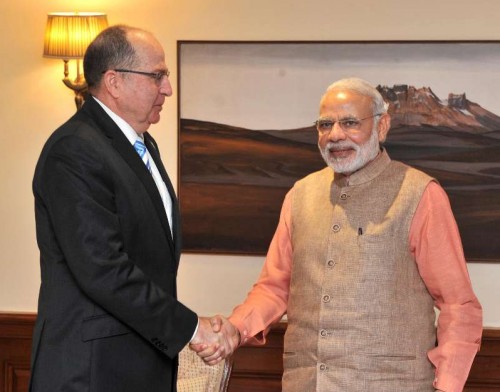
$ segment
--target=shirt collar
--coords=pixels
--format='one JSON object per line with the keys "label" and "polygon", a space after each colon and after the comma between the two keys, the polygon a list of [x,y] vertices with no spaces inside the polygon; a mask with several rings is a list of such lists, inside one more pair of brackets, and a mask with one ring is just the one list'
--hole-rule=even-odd
{"label": "shirt collar", "polygon": [[334,173],[334,181],[338,183],[341,186],[349,186],[362,184],[370,181],[379,176],[386,168],[389,164],[391,160],[386,151],[383,147],[381,151],[376,158],[371,161],[365,166],[357,171],[348,176],[338,173]]}
{"label": "shirt collar", "polygon": [[117,125],[132,145],[136,142],[138,138],[143,139],[143,135],[138,135],[130,125],[122,118],[115,113],[103,103],[95,97],[93,96],[97,103],[99,103],[103,109],[111,118]]}

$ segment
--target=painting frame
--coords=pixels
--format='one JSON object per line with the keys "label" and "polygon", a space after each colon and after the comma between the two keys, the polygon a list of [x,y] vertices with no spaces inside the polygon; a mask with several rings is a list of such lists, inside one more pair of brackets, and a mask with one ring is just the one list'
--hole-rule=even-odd
{"label": "painting frame", "polygon": [[[401,49],[401,58],[394,56],[399,61],[405,61],[405,56],[420,56],[414,52],[423,48],[447,49],[452,53],[466,49],[474,53],[485,53],[483,46],[500,48],[500,40],[429,40],[401,41],[397,40],[377,41],[250,41],[178,40],[177,44],[178,96],[178,189],[183,224],[184,252],[207,254],[265,255],[279,218],[279,213],[284,196],[293,183],[292,176],[285,180],[273,178],[274,184],[260,178],[259,190],[255,184],[245,184],[251,167],[253,172],[259,170],[259,161],[249,157],[233,157],[228,149],[206,161],[212,143],[201,138],[213,134],[213,127],[217,126],[218,140],[229,145],[241,136],[246,138],[244,143],[257,143],[250,134],[242,136],[242,132],[257,130],[235,123],[218,121],[217,117],[201,119],[203,124],[191,122],[190,113],[211,99],[223,108],[229,102],[236,99],[238,89],[234,87],[231,94],[210,97],[210,93],[218,89],[217,85],[196,92],[188,83],[188,79],[197,79],[191,83],[199,89],[204,80],[217,74],[219,69],[225,69],[228,81],[244,85],[245,79],[232,72],[242,67],[251,77],[255,74],[246,63],[250,57],[241,48],[254,48],[262,63],[279,77],[293,71],[288,69],[286,63],[290,58],[285,55],[280,59],[280,52],[268,48],[284,48],[283,53],[296,47],[305,48],[298,56],[312,68],[322,60],[314,52],[315,47],[342,48],[343,52],[353,57],[355,62],[364,61],[362,53],[367,52],[366,67],[381,67],[383,63],[369,56],[378,48]],[[485,241],[486,250],[476,249],[468,250],[472,229],[462,233],[467,262],[500,262],[499,248],[487,248],[490,241]],[[317,154],[315,162],[310,156],[308,163],[314,170],[324,166],[316,146],[308,146],[308,155],[313,151]],[[468,99],[468,91],[449,91],[448,97],[436,96],[441,102],[463,98]],[[315,98],[304,99],[304,105],[314,106],[316,111],[322,91],[316,91]],[[485,58],[479,55],[474,60],[479,66],[487,60],[500,61],[500,56],[489,55]],[[470,219],[455,213],[459,226],[467,229]],[[245,207],[256,200],[260,200],[254,211],[247,212]],[[298,150],[279,144],[274,151],[289,148],[293,154],[300,154]],[[266,129],[262,137],[277,137],[272,129]],[[219,189],[216,196],[207,194],[210,187]],[[448,193],[448,177],[452,176],[447,173],[443,186]],[[500,195],[493,198],[494,206],[500,205]],[[461,195],[461,203],[471,207],[465,196]],[[264,108],[260,109],[264,117],[273,115]],[[495,207],[493,219],[500,218],[499,210]],[[463,60],[457,57],[457,70],[465,59],[466,51]],[[305,130],[305,123],[297,124],[296,129]],[[230,159],[232,167],[227,171],[224,166]],[[346,75],[336,76],[333,71],[331,82]],[[294,128],[284,124],[280,130]],[[308,174],[295,168],[294,173]],[[488,186],[498,186],[494,179]],[[457,197],[450,197],[453,207]],[[406,85],[419,89],[426,86]],[[477,215],[485,213],[480,206]],[[300,110],[302,106],[298,105],[291,110]],[[430,68],[435,59],[429,58]],[[438,171],[429,169],[432,176]],[[245,99],[256,101],[256,96]],[[234,133],[235,129],[241,130],[241,134]],[[276,65],[282,59],[283,66]],[[490,171],[496,171],[498,167],[492,167]],[[198,139],[191,134],[197,132]],[[262,160],[268,160],[263,156],[258,156]],[[496,144],[500,138],[493,138]],[[225,48],[218,52],[215,48]],[[428,52],[436,54],[440,50]],[[219,56],[216,60],[209,56]],[[301,98],[294,97],[298,103]],[[500,108],[494,113],[500,114]],[[305,57],[312,54],[312,59]],[[286,118],[282,113],[279,118]]]}

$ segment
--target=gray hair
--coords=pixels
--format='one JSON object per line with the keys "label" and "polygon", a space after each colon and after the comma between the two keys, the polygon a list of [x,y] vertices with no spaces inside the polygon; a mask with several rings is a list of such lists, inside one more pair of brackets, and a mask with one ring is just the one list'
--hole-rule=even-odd
{"label": "gray hair", "polygon": [[360,95],[369,97],[372,99],[373,107],[373,114],[378,114],[387,113],[388,107],[389,106],[384,100],[382,96],[379,91],[375,88],[368,82],[360,78],[353,77],[341,79],[331,84],[327,89],[325,93],[322,98],[323,99],[327,93],[333,90],[346,90],[351,91]]}

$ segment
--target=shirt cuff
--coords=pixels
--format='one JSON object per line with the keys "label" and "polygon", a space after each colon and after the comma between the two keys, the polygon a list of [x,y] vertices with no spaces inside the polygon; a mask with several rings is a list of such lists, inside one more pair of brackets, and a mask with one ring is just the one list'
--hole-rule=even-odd
{"label": "shirt cuff", "polygon": [[190,343],[192,342],[196,335],[199,327],[199,318],[197,321],[197,324],[193,334],[189,342]]}

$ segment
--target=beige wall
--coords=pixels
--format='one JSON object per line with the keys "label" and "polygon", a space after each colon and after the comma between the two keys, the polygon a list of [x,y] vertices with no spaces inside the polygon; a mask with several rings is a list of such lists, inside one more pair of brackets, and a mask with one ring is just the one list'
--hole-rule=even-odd
{"label": "beige wall", "polygon": [[[41,58],[46,13],[53,11],[103,11],[109,14],[109,23],[126,23],[151,29],[164,44],[172,73],[171,78],[176,87],[176,40],[407,40],[500,39],[498,21],[500,2],[489,0],[440,0],[403,1],[399,0],[357,1],[312,0],[306,1],[264,0],[87,0],[17,0],[0,2],[0,76],[2,92],[0,98],[0,311],[35,311],[39,281],[38,251],[36,246],[31,181],[35,163],[44,141],[53,130],[74,112],[72,93],[62,85],[62,61]],[[179,275],[179,294],[182,300],[200,314],[227,313],[243,298],[258,274],[263,262],[262,257],[183,255]],[[468,264],[473,284],[485,310],[485,326],[500,326],[500,306],[497,287],[500,280],[500,264]],[[177,180],[177,134],[176,123],[177,103],[175,97],[168,101],[162,113],[163,120],[151,130],[160,145],[164,161],[175,184]]]}

